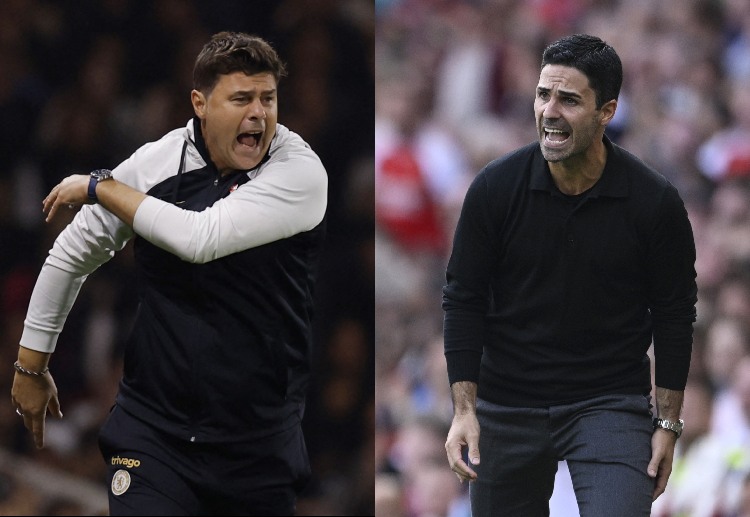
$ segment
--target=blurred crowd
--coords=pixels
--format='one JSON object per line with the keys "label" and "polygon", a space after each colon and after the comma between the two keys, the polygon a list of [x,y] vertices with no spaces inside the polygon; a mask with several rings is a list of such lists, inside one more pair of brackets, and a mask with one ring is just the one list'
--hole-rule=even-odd
{"label": "blurred crowd", "polygon": [[373,513],[374,315],[374,180],[373,175],[374,9],[370,0],[225,0],[218,2],[195,0],[3,0],[0,4],[0,316],[0,363],[6,370],[0,377],[0,515],[73,515],[106,513],[105,468],[97,447],[97,432],[112,405],[120,374],[122,350],[136,306],[132,249],[128,246],[86,280],[50,362],[65,418],[47,418],[46,447],[37,451],[9,401],[15,357],[30,294],[41,265],[56,236],[74,216],[71,212],[45,225],[40,203],[50,188],[67,175],[116,166],[141,145],[187,123],[191,116],[192,62],[212,33],[224,30],[246,31],[266,38],[276,47],[290,74],[279,83],[279,122],[302,135],[320,156],[329,174],[328,238],[318,281],[313,381],[304,423],[314,476],[299,502],[298,515],[369,515]]}
{"label": "blurred crowd", "polygon": [[[376,0],[375,201],[376,207],[375,514],[393,517],[469,517],[467,489],[448,468],[444,445],[452,413],[442,342],[441,288],[457,216],[468,184],[487,162],[536,139],[532,105],[544,47],[564,34],[587,33],[599,36],[614,47],[623,61],[624,81],[616,116],[606,134],[662,173],[679,189],[688,210],[697,246],[698,318],[694,328],[693,358],[684,403],[685,432],[678,442],[669,489],[653,504],[653,517],[750,517],[750,2],[739,0]],[[559,469],[551,505],[552,517],[579,515],[564,461]]]}

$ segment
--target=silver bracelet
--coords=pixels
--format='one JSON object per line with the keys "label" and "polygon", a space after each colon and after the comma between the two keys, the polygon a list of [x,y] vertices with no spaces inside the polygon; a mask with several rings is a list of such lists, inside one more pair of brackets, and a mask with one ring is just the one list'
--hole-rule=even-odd
{"label": "silver bracelet", "polygon": [[13,365],[16,371],[27,375],[38,376],[42,376],[49,371],[49,366],[46,367],[40,372],[28,370],[21,366],[18,361],[15,361]]}

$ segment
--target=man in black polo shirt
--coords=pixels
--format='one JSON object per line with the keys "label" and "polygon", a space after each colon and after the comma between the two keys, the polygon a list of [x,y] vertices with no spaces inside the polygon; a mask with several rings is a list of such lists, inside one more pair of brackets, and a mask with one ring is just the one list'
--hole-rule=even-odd
{"label": "man in black polo shirt", "polygon": [[[675,443],[681,431],[680,411],[689,367],[697,297],[694,239],[684,205],[675,187],[633,155],[611,142],[603,133],[615,114],[623,70],[615,50],[597,37],[576,35],[560,39],[545,49],[534,105],[539,140],[489,164],[476,176],[466,196],[456,231],[443,294],[445,352],[454,405],[454,419],[445,445],[450,465],[460,480],[471,480],[472,515],[548,515],[558,460],[567,460],[582,516],[649,516],[652,501],[663,492],[671,471]],[[655,407],[651,403],[651,377],[648,350],[653,341],[655,362]]]}

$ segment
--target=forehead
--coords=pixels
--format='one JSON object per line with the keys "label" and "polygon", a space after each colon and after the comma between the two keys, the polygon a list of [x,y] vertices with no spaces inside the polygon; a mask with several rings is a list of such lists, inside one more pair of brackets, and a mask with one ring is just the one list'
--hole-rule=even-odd
{"label": "forehead", "polygon": [[592,96],[594,93],[590,87],[588,77],[582,72],[576,68],[567,66],[550,64],[544,66],[541,71],[538,86],[546,89],[553,90],[560,88],[567,91],[573,91],[583,96],[590,92]]}
{"label": "forehead", "polygon": [[276,81],[272,73],[268,72],[263,72],[251,75],[248,75],[242,72],[232,72],[234,73],[220,75],[218,80],[214,88],[214,92],[218,92],[229,93],[241,91],[260,93],[275,90],[277,86]]}

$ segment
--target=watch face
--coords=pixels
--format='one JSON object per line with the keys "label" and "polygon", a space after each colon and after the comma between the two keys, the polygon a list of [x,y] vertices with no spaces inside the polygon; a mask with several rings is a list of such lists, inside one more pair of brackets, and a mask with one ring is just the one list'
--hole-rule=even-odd
{"label": "watch face", "polygon": [[90,175],[100,181],[104,179],[111,178],[112,174],[111,170],[107,169],[98,169],[91,172]]}

